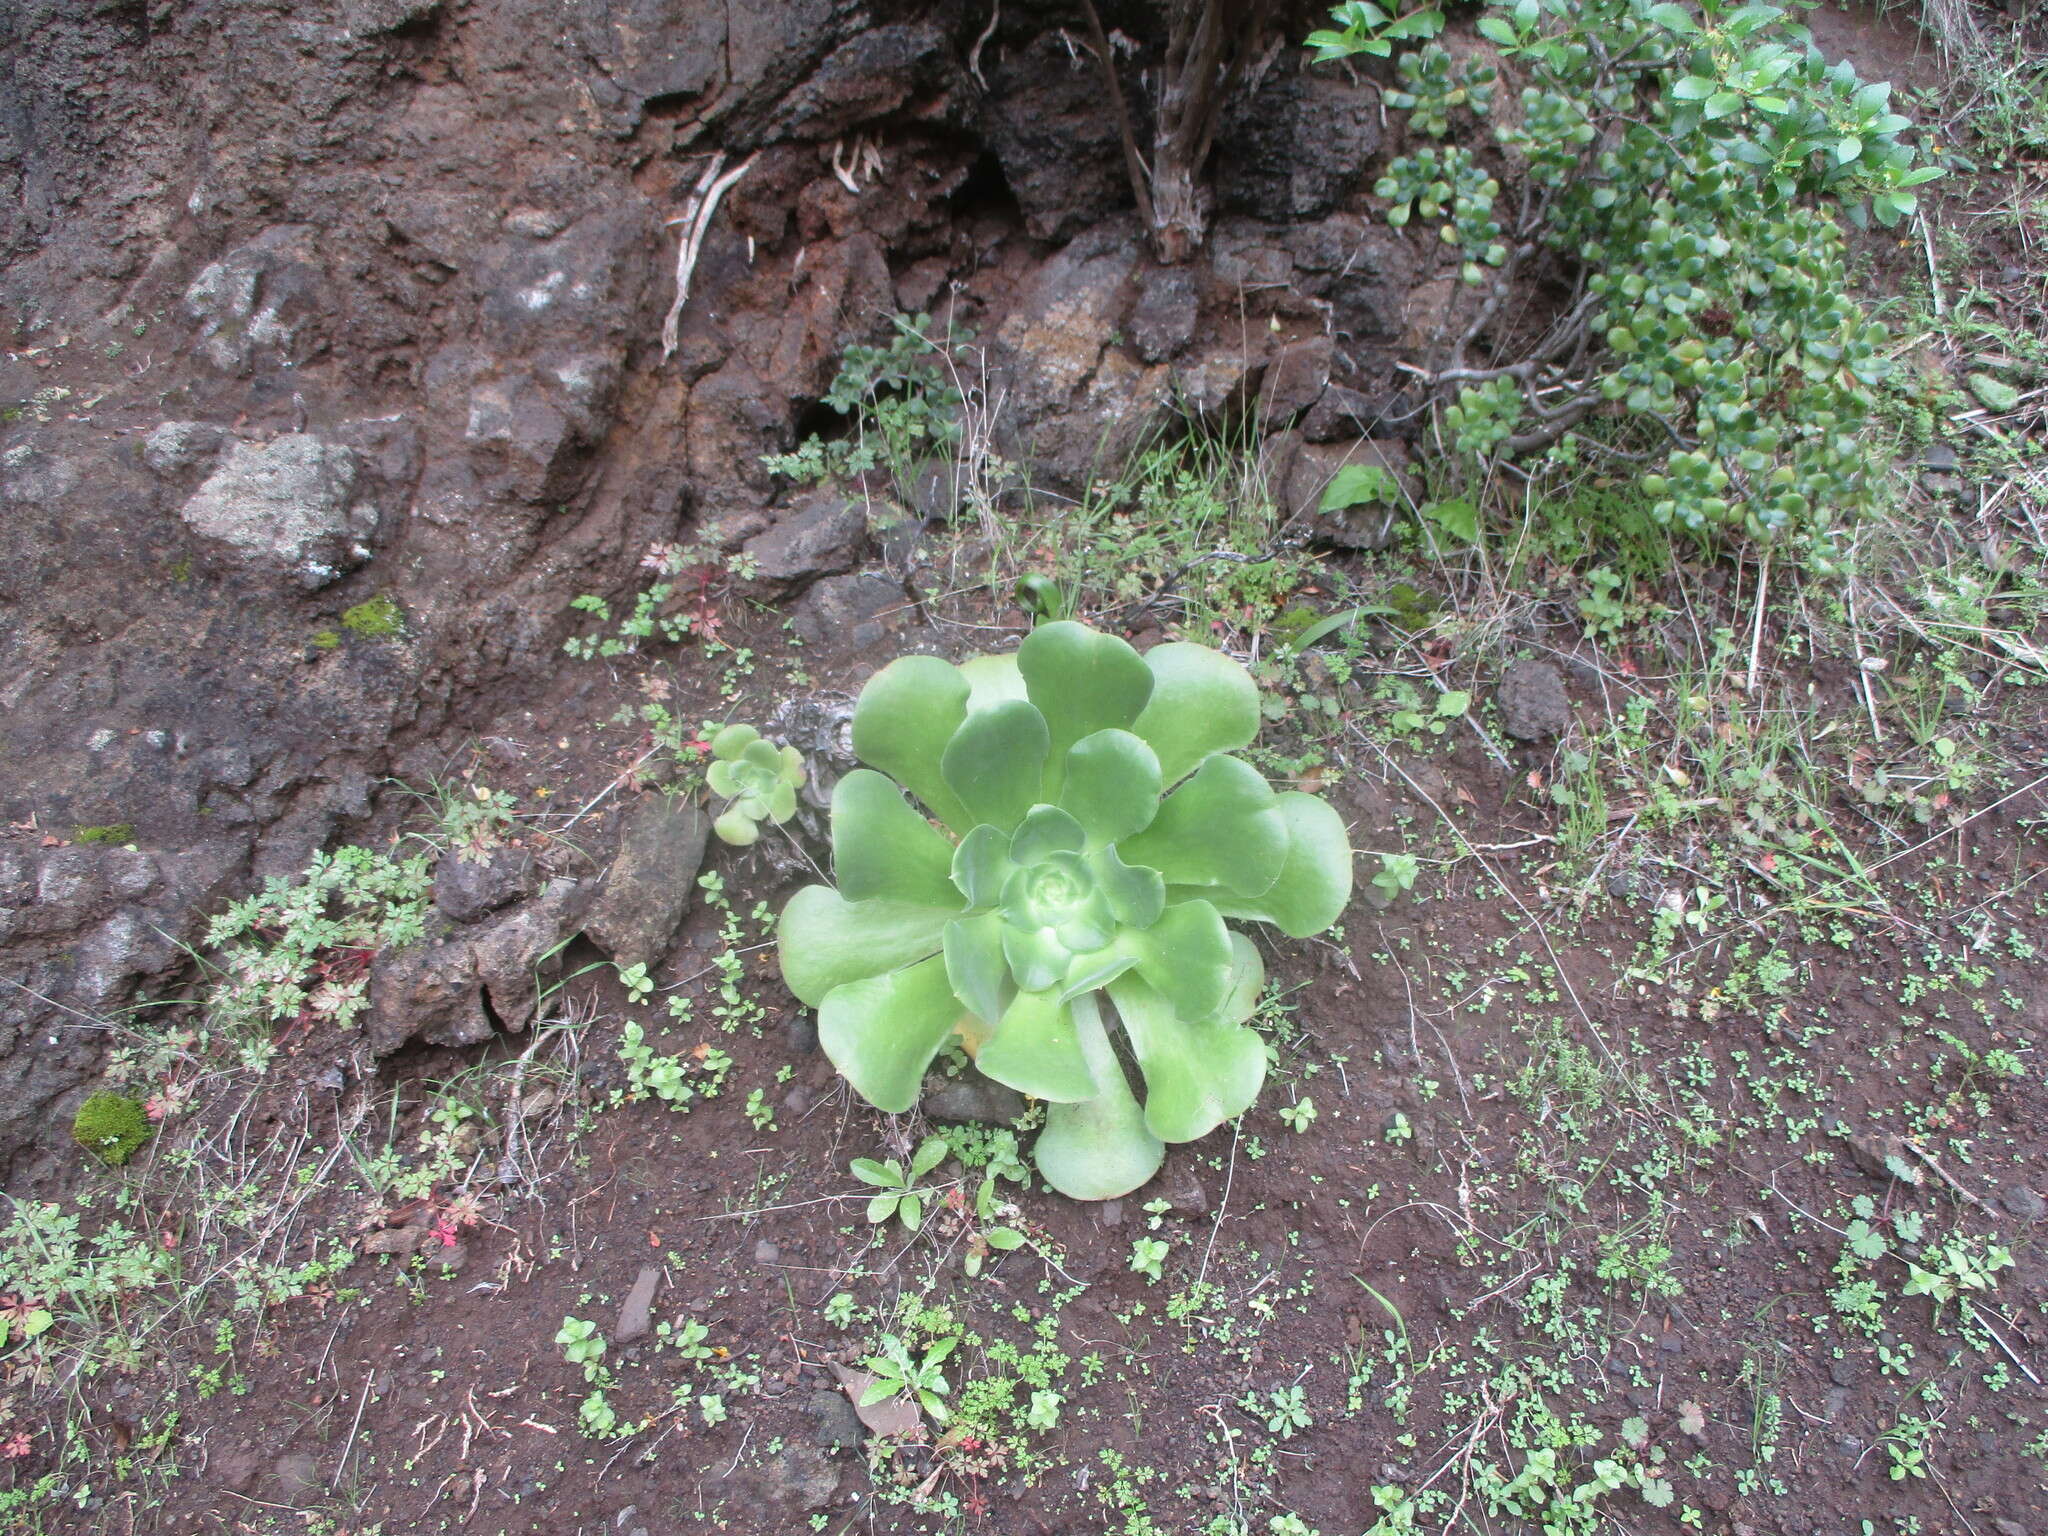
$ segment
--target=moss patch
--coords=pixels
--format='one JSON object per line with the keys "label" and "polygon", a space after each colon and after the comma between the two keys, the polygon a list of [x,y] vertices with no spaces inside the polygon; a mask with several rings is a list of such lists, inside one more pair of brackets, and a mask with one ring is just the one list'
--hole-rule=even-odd
{"label": "moss patch", "polygon": [[77,826],[73,828],[73,841],[79,844],[127,844],[135,839],[135,827],[130,822],[103,825]]}
{"label": "moss patch", "polygon": [[380,593],[344,611],[340,621],[342,628],[367,639],[387,639],[402,635],[404,627],[404,615],[396,601],[387,594]]}
{"label": "moss patch", "polygon": [[133,1098],[110,1092],[100,1092],[92,1095],[81,1105],[74,1118],[72,1134],[77,1143],[109,1166],[124,1165],[149,1138],[151,1127],[143,1105]]}

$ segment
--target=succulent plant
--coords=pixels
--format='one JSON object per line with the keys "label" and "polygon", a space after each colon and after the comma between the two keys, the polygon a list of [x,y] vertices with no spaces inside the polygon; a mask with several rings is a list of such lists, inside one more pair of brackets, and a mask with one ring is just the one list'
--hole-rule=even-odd
{"label": "succulent plant", "polygon": [[[1108,1199],[1140,1186],[1161,1164],[1165,1143],[1197,1139],[1255,1102],[1267,1065],[1262,1039],[1246,1025],[1264,980],[1258,952],[1224,918],[1263,920],[1298,938],[1330,927],[1350,899],[1351,853],[1337,812],[1307,793],[1276,793],[1254,767],[1230,753],[1252,741],[1261,719],[1256,685],[1240,664],[1201,645],[1174,641],[1145,653],[1072,621],[1040,626],[1014,653],[954,664],[927,655],[898,658],[868,682],[855,707],[852,745],[863,763],[835,786],[830,824],[837,886],[810,885],[791,898],[780,923],[780,961],[791,991],[819,1012],[820,1041],[837,1068],[872,1105],[893,1113],[911,1108],[934,1056],[955,1036],[983,1074],[1049,1104],[1034,1156],[1047,1182],[1075,1198]],[[1106,1001],[1143,1083],[1141,1104],[1104,1019]]]}
{"label": "succulent plant", "polygon": [[729,800],[726,808],[714,822],[713,831],[728,844],[745,847],[757,841],[762,820],[781,825],[795,813],[797,789],[805,782],[806,770],[802,756],[794,747],[776,747],[751,726],[731,723],[710,739],[711,760],[705,777],[712,792]]}

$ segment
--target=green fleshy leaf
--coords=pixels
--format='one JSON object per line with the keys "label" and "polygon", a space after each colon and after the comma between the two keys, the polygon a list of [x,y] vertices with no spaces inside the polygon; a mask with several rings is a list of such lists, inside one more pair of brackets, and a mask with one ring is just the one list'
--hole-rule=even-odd
{"label": "green fleshy leaf", "polygon": [[1013,835],[1009,848],[1009,855],[1013,863],[1026,867],[1036,865],[1055,852],[1080,853],[1088,839],[1080,822],[1067,812],[1055,806],[1041,804],[1033,807]]}
{"label": "green fleshy leaf", "polygon": [[1001,927],[1001,941],[1011,974],[1020,988],[1033,991],[1050,989],[1063,979],[1072,959],[1071,954],[1048,929],[1024,929],[1004,921]]}
{"label": "green fleshy leaf", "polygon": [[984,825],[976,827],[964,837],[953,853],[951,881],[971,908],[982,909],[1000,905],[1004,888],[1017,869],[1008,854],[1010,838],[993,826]]}
{"label": "green fleshy leaf", "polygon": [[1007,832],[1015,829],[1038,799],[1047,751],[1047,726],[1037,709],[1028,702],[1008,701],[968,716],[945,747],[941,761],[943,777],[974,823],[987,823]]}
{"label": "green fleshy leaf", "polygon": [[993,1036],[984,1043],[975,1057],[977,1068],[986,1076],[1031,1096],[1060,1104],[1095,1098],[1099,1088],[1080,1047],[1070,1005],[1052,991],[1020,991],[1010,1004]]}
{"label": "green fleshy leaf", "polygon": [[1126,862],[1157,868],[1169,884],[1224,887],[1244,897],[1259,894],[1272,885],[1285,865],[1289,844],[1288,824],[1273,791],[1256,769],[1236,757],[1210,756],[1198,771],[1163,801],[1159,814],[1145,831],[1123,841],[1118,848]]}
{"label": "green fleshy leaf", "polygon": [[851,901],[885,899],[932,907],[958,907],[961,897],[951,881],[954,846],[904,799],[895,782],[870,769],[856,769],[841,778],[832,796],[831,823],[834,869],[842,896]]}
{"label": "green fleshy leaf", "polygon": [[1326,801],[1312,795],[1289,791],[1278,796],[1277,804],[1289,828],[1288,856],[1278,877],[1267,890],[1251,898],[1213,891],[1208,893],[1222,915],[1270,922],[1292,937],[1303,938],[1323,932],[1339,919],[1349,902],[1353,883],[1353,857],[1343,819]]}
{"label": "green fleshy leaf", "polygon": [[1092,952],[1109,945],[1118,930],[1118,924],[1105,895],[1099,889],[1091,894],[1087,902],[1055,930],[1060,943],[1070,955]]}
{"label": "green fleshy leaf", "polygon": [[839,1072],[876,1108],[892,1113],[907,1112],[916,1102],[925,1070],[959,1020],[962,1008],[949,983],[943,958],[935,956],[912,966],[833,988],[819,1008],[819,1042]]}
{"label": "green fleshy leaf", "polygon": [[939,952],[945,927],[958,913],[958,906],[946,909],[879,900],[848,902],[828,886],[811,886],[800,889],[787,904],[777,929],[778,953],[785,982],[801,1002],[815,1008],[840,985],[888,973]]}
{"label": "green fleshy leaf", "polygon": [[1116,936],[1117,947],[1136,958],[1136,971],[1166,998],[1180,1018],[1204,1019],[1221,1007],[1229,994],[1234,956],[1231,937],[1214,905],[1197,899],[1166,908],[1159,921],[1145,930],[1124,929]]}
{"label": "green fleshy leaf", "polygon": [[739,760],[763,775],[771,778],[779,776],[783,762],[781,750],[772,743],[760,738],[748,744],[740,755]]}
{"label": "green fleshy leaf", "polygon": [[715,734],[708,744],[712,757],[719,760],[731,760],[739,758],[747,747],[759,739],[759,732],[755,727],[741,723],[729,724]]}
{"label": "green fleshy leaf", "polygon": [[1082,1103],[1048,1105],[1046,1124],[1034,1148],[1034,1160],[1046,1182],[1071,1198],[1090,1200],[1114,1199],[1135,1190],[1155,1174],[1164,1158],[1164,1143],[1151,1133],[1099,1019],[1092,994],[1082,994],[1072,1005],[1074,1024],[1083,1053],[1101,1092]]}
{"label": "green fleshy leaf", "polygon": [[1234,751],[1250,743],[1259,731],[1260,713],[1257,685],[1242,665],[1210,648],[1189,642],[1171,642],[1154,647],[1143,657],[1155,680],[1150,701],[1131,728],[1156,751],[1164,785],[1173,785],[1213,753]]}
{"label": "green fleshy leaf", "polygon": [[1127,642],[1069,620],[1040,625],[1020,645],[1016,658],[1030,698],[1048,723],[1050,758],[1044,798],[1056,799],[1065,770],[1067,751],[1074,743],[1101,730],[1128,728],[1142,713],[1153,691],[1153,676],[1143,659]]}
{"label": "green fleshy leaf", "polygon": [[851,724],[855,755],[904,786],[957,833],[964,833],[976,823],[942,775],[944,748],[967,715],[969,685],[958,669],[934,656],[908,656],[892,662],[870,680],[859,695]]}
{"label": "green fleshy leaf", "polygon": [[769,820],[778,825],[785,823],[794,815],[797,804],[796,792],[793,786],[786,783],[778,783],[769,792],[766,803],[766,814]]}
{"label": "green fleshy leaf", "polygon": [[790,785],[799,786],[804,784],[809,774],[802,755],[795,747],[786,745],[780,749],[780,774]]}
{"label": "green fleshy leaf", "polygon": [[1126,865],[1114,848],[1105,848],[1091,859],[1091,868],[1112,915],[1118,923],[1137,928],[1148,928],[1158,921],[1166,900],[1165,882],[1156,869]]}
{"label": "green fleshy leaf", "polygon": [[1090,954],[1079,954],[1074,957],[1060,988],[1061,1000],[1069,1000],[1081,993],[1100,988],[1135,965],[1136,957],[1113,945]]}
{"label": "green fleshy leaf", "polygon": [[958,670],[971,686],[966,709],[971,714],[1005,702],[1027,700],[1026,686],[1018,666],[1016,654],[1012,653],[978,656],[961,663]]}
{"label": "green fleshy leaf", "polygon": [[949,980],[956,995],[977,1018],[991,1025],[1002,1019],[1012,990],[1009,964],[1003,947],[1001,916],[990,913],[956,920],[946,927],[943,938],[943,950]]}
{"label": "green fleshy leaf", "polygon": [[[1146,1083],[1145,1116],[1148,1129],[1167,1143],[1198,1139],[1255,1104],[1268,1063],[1264,1044],[1256,1032],[1224,1014],[1193,1022],[1180,1018],[1159,992],[1137,975],[1128,974],[1111,983],[1108,990]],[[1256,951],[1250,961],[1257,967]]]}
{"label": "green fleshy leaf", "polygon": [[1163,782],[1157,755],[1145,741],[1129,731],[1110,729],[1085,736],[1068,751],[1058,803],[1085,828],[1089,849],[1101,848],[1145,829],[1156,815]]}
{"label": "green fleshy leaf", "polygon": [[718,837],[729,845],[740,847],[752,846],[759,838],[759,821],[738,808],[729,810],[714,821],[713,830]]}
{"label": "green fleshy leaf", "polygon": [[706,769],[706,783],[711,792],[722,797],[730,798],[740,794],[741,788],[734,763],[723,760],[713,760]]}

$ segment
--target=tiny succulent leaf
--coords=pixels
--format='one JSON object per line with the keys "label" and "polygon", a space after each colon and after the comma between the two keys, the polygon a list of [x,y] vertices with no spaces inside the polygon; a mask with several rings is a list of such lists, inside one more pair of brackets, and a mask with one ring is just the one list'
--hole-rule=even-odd
{"label": "tiny succulent leaf", "polygon": [[712,737],[709,746],[712,756],[719,760],[733,760],[739,758],[747,748],[759,740],[759,732],[754,726],[735,722],[724,727]]}
{"label": "tiny succulent leaf", "polygon": [[1245,897],[1226,892],[1207,892],[1223,916],[1269,921],[1292,937],[1307,937],[1330,928],[1348,904],[1352,888],[1352,855],[1342,817],[1327,802],[1308,794],[1290,792],[1278,796],[1277,805],[1288,826],[1289,840],[1286,860],[1273,884],[1257,896]]}
{"label": "tiny succulent leaf", "polygon": [[1144,829],[1156,816],[1163,782],[1158,757],[1145,741],[1124,729],[1106,729],[1081,738],[1067,752],[1057,804],[1074,817],[1084,829],[1090,850],[1106,846]]}
{"label": "tiny succulent leaf", "polygon": [[955,847],[905,800],[895,783],[875,770],[857,769],[845,775],[833,789],[831,820],[834,869],[841,894],[850,900],[886,899],[939,908],[957,905],[959,897],[951,879]]}
{"label": "tiny succulent leaf", "polygon": [[936,657],[912,656],[899,658],[882,669],[861,691],[852,719],[852,742],[857,757],[900,783],[954,830],[963,833],[975,825],[939,770],[945,745],[967,715],[969,686],[959,669]]}
{"label": "tiny succulent leaf", "polygon": [[821,1044],[858,1092],[879,1108],[894,1114],[909,1110],[916,1102],[925,1070],[957,1023],[962,1009],[949,984],[943,958],[936,956],[905,968],[833,988],[819,1007],[818,1029]]}
{"label": "tiny succulent leaf", "polygon": [[943,950],[949,979],[957,996],[976,1017],[992,1025],[1003,1018],[1014,987],[1002,937],[1002,920],[999,914],[988,913],[956,920],[944,929]]}
{"label": "tiny succulent leaf", "polygon": [[743,807],[736,806],[718,817],[713,824],[713,830],[720,839],[730,845],[741,847],[750,846],[759,839],[759,816],[749,816]]}
{"label": "tiny succulent leaf", "polygon": [[1044,716],[1029,702],[1011,700],[969,715],[949,739],[942,754],[942,772],[945,782],[976,824],[984,823],[1012,831],[1038,801],[1048,749],[1048,732]]}
{"label": "tiny succulent leaf", "polygon": [[[1030,699],[1045,719],[1050,733],[1052,779],[1063,776],[1067,750],[1081,739],[1102,730],[1128,728],[1144,710],[1154,687],[1152,673],[1129,643],[1069,620],[1039,626],[1020,645],[1016,659]],[[1047,789],[1056,795],[1059,785],[1048,781]]]}
{"label": "tiny succulent leaf", "polygon": [[1261,894],[1273,884],[1287,862],[1290,830],[1273,791],[1256,769],[1237,758],[1220,755],[1208,758],[1200,769],[1163,801],[1158,815],[1147,829],[1119,845],[1125,861],[1153,866],[1171,884],[1222,886],[1243,897]]}
{"label": "tiny succulent leaf", "polygon": [[976,1065],[984,1074],[1020,1092],[1055,1103],[1080,1102],[1094,1097],[1099,1089],[1079,1042],[1070,1002],[1062,1000],[1054,990],[1018,991],[1001,1020],[1000,1026],[976,1057]]}
{"label": "tiny succulent leaf", "polygon": [[894,970],[939,952],[945,927],[960,910],[916,906],[890,901],[849,902],[830,887],[812,886],[799,890],[786,907],[778,929],[784,978],[792,993],[807,1006],[820,1007],[833,988]]}
{"label": "tiny succulent leaf", "polygon": [[[1247,1024],[1264,978],[1256,949],[1225,927],[1225,915],[1263,920],[1301,937],[1334,923],[1351,893],[1351,855],[1340,816],[1314,796],[1275,793],[1254,766],[1229,754],[1251,742],[1259,722],[1258,690],[1243,666],[1201,646],[1171,642],[1141,656],[1123,641],[1062,620],[1042,625],[1014,655],[977,658],[957,668],[931,657],[899,659],[871,680],[854,710],[855,750],[867,765],[834,789],[832,827],[838,888],[806,887],[788,904],[778,933],[784,975],[799,1000],[818,1009],[820,1044],[858,1092],[889,1113],[912,1108],[933,1057],[955,1034],[982,1074],[1047,1103],[1035,1160],[1048,1182],[1074,1198],[1107,1199],[1135,1189],[1159,1169],[1166,1142],[1200,1137],[1252,1105],[1265,1076],[1265,1043]],[[796,782],[778,748],[746,740],[732,780],[751,807],[772,815]],[[875,1165],[889,1216],[914,1227],[925,1205],[894,1165]],[[1121,1028],[1141,1078],[1130,1077],[1109,1026]],[[774,755],[776,781],[748,782]],[[932,825],[905,789],[950,830]]]}
{"label": "tiny succulent leaf", "polygon": [[1155,680],[1151,697],[1131,729],[1156,752],[1164,784],[1173,785],[1213,753],[1234,751],[1249,744],[1257,734],[1261,717],[1257,686],[1243,667],[1213,649],[1188,642],[1172,642],[1154,647],[1144,659]]}

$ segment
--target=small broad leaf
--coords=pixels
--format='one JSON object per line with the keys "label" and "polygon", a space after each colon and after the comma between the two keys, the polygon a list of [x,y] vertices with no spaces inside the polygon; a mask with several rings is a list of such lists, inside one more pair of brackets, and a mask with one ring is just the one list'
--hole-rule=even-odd
{"label": "small broad leaf", "polygon": [[867,1207],[866,1218],[871,1225],[879,1225],[893,1219],[897,1208],[899,1196],[893,1193],[872,1196]]}
{"label": "small broad leaf", "polygon": [[1683,6],[1668,2],[1652,5],[1647,12],[1649,18],[1668,30],[1682,36],[1691,36],[1699,30],[1691,14]]}
{"label": "small broad leaf", "polygon": [[833,789],[831,815],[834,868],[841,893],[848,900],[886,899],[941,908],[958,903],[960,897],[951,880],[954,846],[905,800],[897,786],[881,773],[858,768],[845,775]]}
{"label": "small broad leaf", "polygon": [[1052,1102],[1077,1102],[1094,1097],[1099,1089],[1078,1042],[1070,1003],[1061,1000],[1055,991],[1018,991],[993,1036],[982,1046],[975,1063],[986,1076],[1028,1095]]}
{"label": "small broad leaf", "polygon": [[1698,76],[1683,76],[1671,86],[1671,94],[1676,98],[1683,101],[1695,101],[1704,100],[1714,94],[1716,87],[1714,81]]}
{"label": "small broad leaf", "polygon": [[1068,752],[1058,804],[1082,825],[1090,851],[1114,843],[1148,826],[1157,812],[1163,782],[1158,757],[1143,739],[1126,730],[1112,729],[1093,733],[1076,742]]}
{"label": "small broad leaf", "polygon": [[828,886],[809,886],[798,891],[785,909],[777,930],[778,953],[784,978],[792,993],[807,1006],[820,1007],[829,993],[841,985],[892,971],[939,952],[945,927],[958,911],[887,901],[848,902]]}
{"label": "small broad leaf", "polygon": [[851,726],[855,755],[906,788],[955,831],[963,833],[975,824],[943,777],[941,764],[945,748],[967,715],[969,684],[958,668],[933,656],[906,656],[893,661],[866,684],[857,701]]}
{"label": "small broad leaf", "polygon": [[905,1228],[913,1232],[921,1229],[924,1213],[924,1202],[920,1196],[906,1194],[898,1198],[898,1214]]}
{"label": "small broad leaf", "polygon": [[1144,659],[1155,680],[1151,699],[1131,729],[1152,747],[1159,762],[1162,785],[1172,786],[1213,753],[1233,751],[1252,742],[1260,725],[1259,690],[1248,672],[1237,662],[1206,646],[1185,642],[1168,642],[1145,653]]}
{"label": "small broad leaf", "polygon": [[1286,860],[1288,833],[1271,788],[1255,768],[1234,756],[1210,756],[1197,772],[1165,799],[1149,828],[1118,845],[1124,862],[1155,867],[1169,884],[1218,885],[1242,895],[1255,895],[1273,884]]}
{"label": "small broad leaf", "polygon": [[1451,537],[1462,543],[1469,544],[1478,542],[1480,525],[1478,507],[1471,501],[1463,497],[1425,503],[1421,510],[1422,515],[1433,522]]}
{"label": "small broad leaf", "polygon": [[1987,373],[1978,372],[1969,375],[1967,381],[1973,393],[1986,409],[2002,414],[2016,409],[2020,402],[2020,392],[2013,386]]}
{"label": "small broad leaf", "polygon": [[943,958],[935,956],[904,969],[836,987],[818,1009],[819,1042],[841,1075],[874,1106],[889,1113],[902,1113],[915,1105],[925,1070],[959,1020],[962,1008],[948,981]]}
{"label": "small broad leaf", "polygon": [[925,1138],[913,1155],[910,1168],[910,1177],[912,1181],[923,1178],[941,1163],[950,1152],[950,1146],[943,1137],[934,1136]]}
{"label": "small broad leaf", "polygon": [[1038,799],[1050,740],[1044,716],[1031,703],[1011,700],[967,716],[944,749],[941,761],[944,780],[971,818],[970,824],[985,823],[1004,831],[1014,830]]}
{"label": "small broad leaf", "polygon": [[1361,505],[1398,503],[1400,496],[1399,483],[1389,470],[1378,464],[1346,464],[1335,473],[1324,488],[1318,503],[1318,511],[1325,514]]}
{"label": "small broad leaf", "polygon": [[848,1167],[854,1176],[871,1185],[891,1189],[899,1188],[903,1182],[901,1166],[892,1159],[886,1164],[865,1158],[855,1158]]}
{"label": "small broad leaf", "polygon": [[984,1242],[992,1249],[999,1251],[1012,1251],[1023,1247],[1026,1240],[1022,1234],[1008,1227],[991,1227],[982,1229],[981,1235]]}
{"label": "small broad leaf", "polygon": [[1069,620],[1042,625],[1026,637],[1015,654],[1030,698],[1044,718],[1049,731],[1051,756],[1043,800],[1056,799],[1068,749],[1082,738],[1107,729],[1128,729],[1144,710],[1153,690],[1153,674],[1129,643]]}

